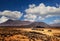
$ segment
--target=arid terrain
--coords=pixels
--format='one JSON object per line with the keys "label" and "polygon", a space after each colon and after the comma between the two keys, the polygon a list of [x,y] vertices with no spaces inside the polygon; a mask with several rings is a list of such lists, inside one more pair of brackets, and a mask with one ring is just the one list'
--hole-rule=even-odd
{"label": "arid terrain", "polygon": [[0,28],[0,41],[60,41],[60,29],[56,28],[58,29],[54,28]]}

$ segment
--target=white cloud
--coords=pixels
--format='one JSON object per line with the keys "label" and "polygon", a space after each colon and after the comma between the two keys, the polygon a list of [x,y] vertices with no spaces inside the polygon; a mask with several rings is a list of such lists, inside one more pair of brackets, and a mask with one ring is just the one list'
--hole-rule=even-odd
{"label": "white cloud", "polygon": [[0,19],[0,23],[6,22],[9,18],[8,18],[4,16],[3,15]]}
{"label": "white cloud", "polygon": [[37,17],[36,15],[28,14],[29,15],[24,15],[25,18],[24,21],[29,21],[34,22]]}
{"label": "white cloud", "polygon": [[24,21],[26,21],[35,22],[35,20],[31,19],[24,19]]}
{"label": "white cloud", "polygon": [[6,10],[2,12],[1,11],[0,16],[4,16],[8,17],[12,19],[17,19],[21,17],[22,15],[22,13],[17,11],[10,11]]}
{"label": "white cloud", "polygon": [[26,18],[32,19],[36,19],[37,16],[35,15],[30,14],[23,16]]}
{"label": "white cloud", "polygon": [[52,22],[49,23],[51,24],[60,23],[60,20],[59,19],[55,19],[57,20],[53,20]]}
{"label": "white cloud", "polygon": [[60,23],[60,20],[54,20],[55,23]]}
{"label": "white cloud", "polygon": [[[44,6],[46,5],[42,3],[38,6],[34,5],[36,4],[30,5],[29,4],[29,8],[25,10],[27,16],[30,17],[29,14],[32,16],[32,15],[38,16],[40,17],[35,17],[41,20],[43,20],[50,17],[56,16],[60,16],[60,7],[56,8],[58,7],[50,6]],[[32,18],[33,18],[34,17],[32,17]]]}
{"label": "white cloud", "polygon": [[33,4],[28,6],[31,8],[34,8],[35,6],[35,4]]}
{"label": "white cloud", "polygon": [[40,16],[36,19],[39,20],[43,20],[46,19]]}
{"label": "white cloud", "polygon": [[2,16],[0,19],[0,23],[7,21],[9,19],[13,20],[17,20],[17,19],[21,18],[22,14],[21,12],[17,11],[10,11],[6,10],[2,12],[0,12],[0,16]]}
{"label": "white cloud", "polygon": [[59,12],[60,14],[60,8],[53,7],[49,6],[45,6],[42,2],[39,6],[34,6],[36,7],[32,8],[31,7],[25,10],[26,13],[28,14],[32,14],[41,15],[45,15],[47,14],[50,15],[48,14],[53,15],[55,14],[56,15],[60,15]]}
{"label": "white cloud", "polygon": [[56,5],[56,7],[60,7],[60,6],[57,2]]}

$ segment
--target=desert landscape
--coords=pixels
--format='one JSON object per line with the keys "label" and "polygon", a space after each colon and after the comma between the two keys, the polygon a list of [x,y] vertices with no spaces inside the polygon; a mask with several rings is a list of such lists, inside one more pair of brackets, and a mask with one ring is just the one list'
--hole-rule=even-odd
{"label": "desert landscape", "polygon": [[60,41],[60,0],[0,0],[0,41]]}
{"label": "desert landscape", "polygon": [[31,28],[0,28],[0,41],[60,41],[60,29],[50,28],[33,28],[35,29]]}
{"label": "desert landscape", "polygon": [[1,24],[0,25],[0,41],[60,41],[60,27],[57,27],[51,26],[43,22],[34,22],[32,23],[28,21],[23,21],[13,20],[15,21],[11,20],[8,20],[8,21]]}

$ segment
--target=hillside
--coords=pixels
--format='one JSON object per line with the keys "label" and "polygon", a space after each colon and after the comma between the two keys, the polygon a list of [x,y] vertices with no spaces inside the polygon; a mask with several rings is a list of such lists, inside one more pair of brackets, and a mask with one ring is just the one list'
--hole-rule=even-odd
{"label": "hillside", "polygon": [[41,27],[51,27],[49,25],[43,22],[32,22],[26,21],[14,20],[9,20],[5,22],[0,24],[0,26],[15,26],[26,27],[38,27],[36,26]]}

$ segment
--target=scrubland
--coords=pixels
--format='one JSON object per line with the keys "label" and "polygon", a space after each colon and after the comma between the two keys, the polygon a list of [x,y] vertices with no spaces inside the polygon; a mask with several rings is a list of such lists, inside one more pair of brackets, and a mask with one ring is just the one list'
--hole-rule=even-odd
{"label": "scrubland", "polygon": [[54,29],[50,28],[0,28],[0,41],[60,41],[60,29],[58,29],[52,28]]}

